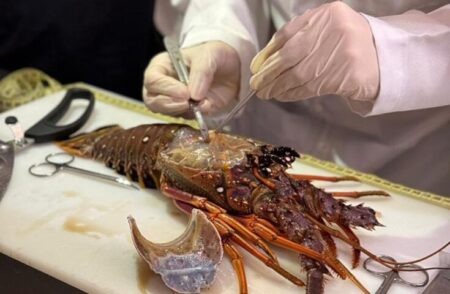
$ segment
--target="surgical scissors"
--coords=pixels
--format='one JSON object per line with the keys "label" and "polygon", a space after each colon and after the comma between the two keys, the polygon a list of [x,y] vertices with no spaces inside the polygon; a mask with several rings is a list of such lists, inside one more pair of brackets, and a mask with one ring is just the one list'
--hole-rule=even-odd
{"label": "surgical scissors", "polygon": [[[428,283],[429,279],[428,273],[423,268],[418,265],[414,264],[405,264],[394,266],[394,269],[389,270],[385,271],[381,270],[376,270],[375,268],[371,268],[370,265],[374,260],[368,257],[363,264],[364,269],[373,274],[380,276],[384,278],[383,282],[375,293],[376,294],[386,294],[391,286],[395,282],[400,283],[414,287],[423,287]],[[421,272],[424,278],[422,282],[414,282],[408,281],[401,277],[398,272],[404,269],[409,269],[416,270],[419,272]],[[389,256],[381,255],[380,258],[391,262],[396,262],[396,260]]]}
{"label": "surgical scissors", "polygon": [[49,154],[45,157],[45,161],[38,164],[34,164],[29,167],[29,173],[34,176],[39,177],[50,177],[63,170],[69,171],[93,177],[111,182],[125,187],[134,189],[139,190],[139,187],[135,185],[125,178],[112,176],[99,173],[83,169],[69,165],[69,164],[73,162],[75,158],[74,156],[64,152],[60,152],[58,153],[53,153]]}

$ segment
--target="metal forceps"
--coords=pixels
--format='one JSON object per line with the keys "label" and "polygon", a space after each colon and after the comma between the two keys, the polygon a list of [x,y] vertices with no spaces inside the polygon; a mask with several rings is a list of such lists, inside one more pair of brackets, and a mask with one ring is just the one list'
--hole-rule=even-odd
{"label": "metal forceps", "polygon": [[[429,280],[429,276],[427,272],[423,268],[418,265],[414,264],[407,264],[395,266],[396,269],[390,269],[385,271],[378,269],[378,270],[369,264],[373,263],[373,259],[367,258],[363,264],[364,269],[373,274],[383,277],[384,281],[375,293],[376,294],[386,294],[393,283],[400,283],[414,287],[422,287],[426,285]],[[423,280],[416,282],[412,282],[405,279],[400,276],[398,270],[402,269],[416,269],[423,275]],[[396,262],[394,258],[387,256],[382,255],[378,257],[391,262]]]}
{"label": "metal forceps", "polygon": [[220,124],[216,130],[218,131],[222,129],[236,114],[255,94],[256,92],[257,91],[253,90],[249,92],[246,97],[240,100],[235,106],[227,115]]}
{"label": "metal forceps", "polygon": [[79,168],[69,165],[69,164],[73,162],[75,158],[73,155],[63,152],[49,154],[45,157],[45,161],[40,163],[31,165],[28,170],[31,175],[38,177],[50,177],[61,171],[68,171],[90,176],[117,184],[124,187],[139,190],[139,187],[135,185],[128,180],[124,178],[107,175],[92,171]]}
{"label": "metal forceps", "polygon": [[[189,82],[189,73],[180,51],[179,44],[175,40],[170,37],[166,36],[163,40],[165,47],[174,68],[177,73],[179,80],[187,86]],[[205,142],[209,142],[209,138],[208,127],[198,106],[199,102],[198,102],[190,98],[189,102],[189,106],[193,112],[198,123],[202,137]]]}

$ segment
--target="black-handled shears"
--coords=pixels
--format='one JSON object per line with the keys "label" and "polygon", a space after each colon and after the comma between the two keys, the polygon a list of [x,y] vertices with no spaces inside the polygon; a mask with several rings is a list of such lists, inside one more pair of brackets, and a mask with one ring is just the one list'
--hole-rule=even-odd
{"label": "black-handled shears", "polygon": [[[90,116],[93,110],[95,102],[95,97],[93,93],[86,89],[74,88],[68,90],[64,97],[59,104],[44,117],[30,128],[24,132],[18,123],[17,119],[13,116],[10,116],[5,119],[6,124],[9,126],[14,135],[14,144],[16,148],[21,149],[33,143],[41,143],[66,139],[72,134],[81,128],[86,122]],[[58,121],[68,112],[73,101],[76,100],[87,100],[88,104],[79,118],[73,122],[65,125],[57,125]]]}

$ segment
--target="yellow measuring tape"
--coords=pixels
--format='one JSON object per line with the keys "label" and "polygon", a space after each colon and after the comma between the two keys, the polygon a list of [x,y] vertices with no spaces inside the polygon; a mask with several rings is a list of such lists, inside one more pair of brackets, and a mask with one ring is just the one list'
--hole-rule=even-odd
{"label": "yellow measuring tape", "polygon": [[0,112],[10,109],[51,94],[62,89],[62,85],[57,81],[39,70],[32,68],[24,68],[15,71],[9,74],[0,80]]}

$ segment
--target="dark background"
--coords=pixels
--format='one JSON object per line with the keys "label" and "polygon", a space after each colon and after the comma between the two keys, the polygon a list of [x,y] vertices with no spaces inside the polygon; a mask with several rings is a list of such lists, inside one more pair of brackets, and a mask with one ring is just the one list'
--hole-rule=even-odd
{"label": "dark background", "polygon": [[[40,69],[64,84],[79,81],[90,83],[140,100],[144,70],[152,56],[163,50],[161,38],[155,29],[153,22],[153,11],[154,1],[149,0],[0,0],[0,73],[12,71],[24,67],[34,67]],[[60,293],[77,294],[82,292],[31,268],[0,254],[0,293]]]}
{"label": "dark background", "polygon": [[79,81],[90,83],[140,100],[144,70],[152,56],[163,50],[161,38],[155,29],[153,22],[153,12],[154,0],[48,0],[0,0],[0,69],[11,71],[24,67],[34,67],[40,69],[64,84]]}

